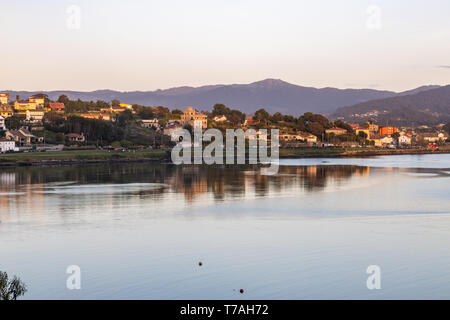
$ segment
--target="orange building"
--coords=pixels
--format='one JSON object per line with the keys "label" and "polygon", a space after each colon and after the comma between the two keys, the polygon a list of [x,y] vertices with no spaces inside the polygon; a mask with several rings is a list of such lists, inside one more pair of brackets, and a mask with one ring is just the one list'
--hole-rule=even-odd
{"label": "orange building", "polygon": [[52,102],[50,102],[49,105],[49,111],[57,112],[61,112],[64,113],[65,107],[64,103]]}
{"label": "orange building", "polygon": [[383,127],[379,129],[379,131],[380,135],[384,136],[385,135],[389,135],[389,136],[399,131],[398,128],[389,126],[385,127]]}

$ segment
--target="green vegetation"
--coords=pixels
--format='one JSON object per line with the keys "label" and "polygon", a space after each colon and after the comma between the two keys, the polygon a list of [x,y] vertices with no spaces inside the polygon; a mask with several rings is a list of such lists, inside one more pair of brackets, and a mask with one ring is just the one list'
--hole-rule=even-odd
{"label": "green vegetation", "polygon": [[26,285],[17,277],[15,276],[10,280],[7,273],[0,271],[0,300],[17,300],[17,298],[25,294],[27,291]]}
{"label": "green vegetation", "polygon": [[156,149],[154,150],[133,150],[123,151],[101,150],[74,150],[58,152],[41,152],[19,153],[0,154],[0,163],[23,162],[30,162],[49,161],[54,160],[58,161],[73,160],[107,160],[128,159],[132,160],[141,159],[165,160],[170,158],[170,149]]}

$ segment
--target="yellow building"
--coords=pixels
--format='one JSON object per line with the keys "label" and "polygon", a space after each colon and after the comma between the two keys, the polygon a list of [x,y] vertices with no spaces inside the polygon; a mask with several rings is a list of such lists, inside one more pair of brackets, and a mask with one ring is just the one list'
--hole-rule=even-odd
{"label": "yellow building", "polygon": [[37,108],[37,104],[34,102],[19,101],[15,101],[14,104],[14,108],[16,112],[21,114],[25,114],[27,110],[36,110]]}
{"label": "yellow building", "polygon": [[0,116],[4,117],[2,118],[7,118],[13,116],[14,113],[12,107],[10,105],[4,104],[2,105],[0,105]]}
{"label": "yellow building", "polygon": [[14,108],[17,113],[22,114],[26,114],[27,109],[28,110],[37,110],[39,106],[41,108],[45,107],[44,106],[44,102],[45,102],[44,98],[32,96],[28,98],[28,102],[26,101],[15,101],[14,104]]}
{"label": "yellow building", "polygon": [[131,104],[120,103],[119,106],[125,108],[129,110],[132,110],[133,108]]}
{"label": "yellow building", "polygon": [[29,98],[29,103],[35,103],[36,105],[43,106],[45,101],[44,98],[32,96],[30,97]]}
{"label": "yellow building", "polygon": [[6,104],[8,103],[8,99],[10,95],[7,93],[0,93],[0,104]]}
{"label": "yellow building", "polygon": [[203,129],[207,129],[207,115],[200,113],[198,113],[192,106],[188,106],[184,111],[183,115],[181,115],[181,121],[183,125],[189,124],[190,125],[194,128],[199,127]]}

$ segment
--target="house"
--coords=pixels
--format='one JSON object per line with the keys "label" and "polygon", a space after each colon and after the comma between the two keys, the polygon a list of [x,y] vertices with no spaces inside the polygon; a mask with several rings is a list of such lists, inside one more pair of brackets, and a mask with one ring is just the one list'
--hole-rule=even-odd
{"label": "house", "polygon": [[212,119],[216,122],[225,122],[227,121],[227,117],[224,115],[219,115],[221,116],[216,116]]}
{"label": "house", "polygon": [[70,134],[66,134],[66,138],[71,142],[85,142],[85,136],[82,134],[72,133],[68,133]]}
{"label": "house", "polygon": [[383,137],[381,135],[377,134],[372,134],[368,140],[372,142],[373,142],[375,147],[382,147],[383,145],[382,139]]}
{"label": "house", "polygon": [[183,129],[183,126],[179,124],[173,123],[175,124],[170,124],[165,127],[163,132],[165,136],[166,135],[171,137],[172,141],[175,141],[178,137],[176,132]]}
{"label": "house", "polygon": [[95,113],[90,113],[86,114],[80,114],[80,117],[88,119],[93,119],[109,121],[111,120],[111,118],[109,114]]}
{"label": "house", "polygon": [[128,110],[126,107],[118,106],[111,106],[108,108],[102,108],[100,111],[104,113],[120,113],[125,111]]}
{"label": "house", "polygon": [[0,116],[0,130],[2,131],[6,130],[5,119],[3,116]]}
{"label": "house", "polygon": [[307,133],[298,133],[296,137],[297,140],[301,140],[306,142],[309,143],[317,143],[317,136]]}
{"label": "house", "polygon": [[119,106],[126,109],[131,110],[133,110],[133,106],[130,104],[120,103]]}
{"label": "house", "polygon": [[44,118],[45,112],[40,110],[26,110],[26,121],[33,123],[42,122],[43,118]]}
{"label": "house", "polygon": [[64,113],[65,109],[65,107],[64,103],[54,102],[50,102],[49,105],[48,111],[60,113]]}
{"label": "house", "polygon": [[8,102],[9,96],[11,96],[7,93],[0,93],[0,104],[7,104]]}
{"label": "house", "polygon": [[358,129],[362,129],[361,125],[359,124],[350,124],[350,125],[354,131]]}
{"label": "house", "polygon": [[0,105],[0,116],[6,118],[10,117],[14,115],[14,112],[11,106],[6,104],[2,104],[4,105]]}
{"label": "house", "polygon": [[206,129],[207,127],[207,115],[198,112],[190,106],[185,109],[183,114],[181,116],[181,123],[184,125],[190,125],[194,128],[199,128]]}
{"label": "house", "polygon": [[326,134],[333,134],[337,136],[340,135],[346,134],[347,132],[347,130],[342,128],[337,127],[333,127],[335,128],[326,129]]}
{"label": "house", "polygon": [[43,97],[39,96],[33,96],[29,97],[28,101],[30,102],[28,103],[33,103],[37,105],[38,106],[42,106],[40,107],[44,106],[45,99]]}
{"label": "house", "polygon": [[370,132],[375,133],[379,131],[379,126],[375,124],[371,121],[367,122],[366,124],[369,131]]}
{"label": "house", "polygon": [[120,113],[125,111],[130,109],[128,109],[128,108],[120,106],[111,106],[111,112],[114,113]]}
{"label": "house", "polygon": [[293,141],[297,140],[297,134],[289,133],[280,133],[279,135],[279,139],[282,141]]}
{"label": "house", "polygon": [[390,126],[386,126],[379,129],[379,134],[383,136],[385,135],[389,135],[389,136],[399,131],[398,128]]}
{"label": "house", "polygon": [[27,110],[35,110],[37,109],[37,105],[35,102],[23,101],[15,101],[14,104],[14,108],[17,113],[21,114],[25,114]]}
{"label": "house", "polygon": [[0,139],[0,152],[2,153],[11,151],[15,151],[16,146],[15,145],[15,141],[11,140],[4,139]]}
{"label": "house", "polygon": [[420,134],[420,138],[423,138],[423,140],[430,143],[434,143],[444,141],[448,139],[448,135],[442,132],[435,132],[431,133],[424,133]]}
{"label": "house", "polygon": [[251,116],[244,121],[244,126],[252,126],[257,125],[261,122],[259,120],[255,119],[253,119],[255,118]]}
{"label": "house", "polygon": [[393,138],[390,136],[385,136],[380,139],[380,141],[382,146],[388,145],[393,143]]}
{"label": "house", "polygon": [[401,135],[398,139],[398,144],[401,145],[411,145],[412,139],[413,138],[405,134],[403,135]]}
{"label": "house", "polygon": [[44,138],[40,137],[37,137],[30,133],[27,129],[23,128],[22,128],[18,130],[10,130],[6,131],[5,135],[6,139],[14,141],[20,145],[22,146],[25,145],[33,143],[42,142]]}
{"label": "house", "polygon": [[159,120],[155,118],[156,119],[145,120],[141,120],[141,126],[145,128],[153,128],[160,129],[160,127]]}

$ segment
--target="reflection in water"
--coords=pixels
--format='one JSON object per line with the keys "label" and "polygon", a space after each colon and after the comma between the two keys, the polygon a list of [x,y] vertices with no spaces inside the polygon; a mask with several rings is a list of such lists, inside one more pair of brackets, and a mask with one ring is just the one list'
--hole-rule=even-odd
{"label": "reflection in water", "polygon": [[[450,271],[450,256],[448,250],[450,223],[449,166],[417,169],[344,165],[282,165],[276,176],[259,175],[259,168],[251,166],[181,166],[142,164],[98,165],[44,168],[0,169],[0,270],[9,270],[23,279],[29,287],[26,299],[237,299],[235,287],[246,289],[245,299],[287,299],[438,298],[449,298]],[[80,265],[87,279],[79,293],[65,289],[65,269],[72,264]],[[376,292],[366,289],[366,268],[372,264],[380,265],[383,271],[383,290]],[[198,261],[205,261],[204,267],[198,269]]]}
{"label": "reflection in water", "polygon": [[[186,202],[191,202],[203,194],[211,193],[216,201],[221,201],[228,197],[235,199],[243,198],[249,195],[260,197],[268,196],[273,192],[278,193],[288,189],[296,188],[311,192],[323,190],[331,182],[341,184],[354,175],[359,176],[368,176],[370,172],[369,167],[346,166],[309,166],[297,167],[281,166],[278,175],[272,176],[260,175],[258,167],[242,166],[213,167],[209,166],[182,166],[135,164],[127,165],[57,167],[53,168],[33,168],[10,170],[0,173],[0,207],[5,210],[14,203],[18,208],[31,206],[36,207],[41,205],[43,194],[57,194],[71,196],[87,196],[101,193],[108,195],[119,193],[130,195],[156,195],[166,193],[179,193],[184,195]],[[26,200],[33,198],[32,204]]]}

